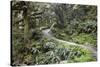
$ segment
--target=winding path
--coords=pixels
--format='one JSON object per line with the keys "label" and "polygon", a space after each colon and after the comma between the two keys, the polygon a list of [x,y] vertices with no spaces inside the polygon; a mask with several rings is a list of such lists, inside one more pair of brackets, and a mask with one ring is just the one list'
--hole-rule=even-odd
{"label": "winding path", "polygon": [[92,56],[96,58],[97,54],[97,52],[95,48],[91,46],[87,45],[78,44],[71,42],[66,41],[55,38],[52,38],[55,40],[60,42],[65,43],[68,45],[78,46],[83,48],[86,49],[87,49],[92,52]]}
{"label": "winding path", "polygon": [[79,44],[67,41],[66,41],[59,39],[55,38],[51,33],[51,27],[50,29],[46,29],[42,31],[42,32],[44,36],[44,37],[53,39],[57,41],[62,43],[66,43],[66,45],[70,45],[82,47],[82,48],[87,49],[92,52],[92,55],[95,59],[97,56],[97,52],[95,48],[91,46]]}

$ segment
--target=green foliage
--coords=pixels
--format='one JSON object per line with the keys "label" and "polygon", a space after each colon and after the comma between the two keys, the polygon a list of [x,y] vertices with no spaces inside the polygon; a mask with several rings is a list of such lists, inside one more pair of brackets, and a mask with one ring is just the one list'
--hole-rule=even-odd
{"label": "green foliage", "polygon": [[84,61],[88,62],[92,61],[96,61],[96,59],[91,56],[89,54],[87,55],[83,55],[80,57],[75,57],[74,62],[86,62]]}
{"label": "green foliage", "polygon": [[[63,61],[66,61],[66,63],[71,62],[81,62],[90,61],[94,61],[97,59],[93,57],[92,56],[92,52],[85,48],[80,48],[82,47],[72,45],[65,42],[74,42],[80,44],[90,45],[94,47],[95,46],[96,48],[97,38],[97,17],[96,19],[97,8],[96,6],[88,5],[81,5],[69,4],[45,3],[34,2],[16,1],[12,1],[11,8],[12,6],[12,61],[12,65],[33,65],[46,64],[50,64],[59,63]],[[52,36],[48,37],[47,36],[42,32],[49,29],[51,31],[45,33]],[[54,24],[53,26],[51,25]]]}
{"label": "green foliage", "polygon": [[92,61],[96,61],[95,57],[94,59],[92,55],[91,57],[91,52],[89,50],[80,48],[78,47],[71,48],[73,46],[70,47],[71,49],[71,51],[69,55],[67,63],[68,61],[69,63],[76,62],[85,62],[86,61],[87,62]]}
{"label": "green foliage", "polygon": [[74,42],[81,44],[89,44],[95,46],[96,46],[96,39],[93,35],[89,34],[82,33],[77,36],[73,36],[73,38],[72,38]]}

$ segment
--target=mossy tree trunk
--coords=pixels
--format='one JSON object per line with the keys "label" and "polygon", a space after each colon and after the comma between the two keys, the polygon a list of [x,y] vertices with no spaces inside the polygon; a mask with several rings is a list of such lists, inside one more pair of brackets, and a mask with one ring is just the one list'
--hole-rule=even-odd
{"label": "mossy tree trunk", "polygon": [[27,6],[24,10],[24,15],[23,13],[24,19],[24,43],[28,42],[29,38],[28,37],[29,28],[28,15],[28,11]]}

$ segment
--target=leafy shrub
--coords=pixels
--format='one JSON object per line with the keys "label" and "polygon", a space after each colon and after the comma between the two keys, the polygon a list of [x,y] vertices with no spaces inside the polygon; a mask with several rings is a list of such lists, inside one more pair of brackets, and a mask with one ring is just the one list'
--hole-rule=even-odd
{"label": "leafy shrub", "polygon": [[51,42],[47,42],[44,46],[43,44],[44,49],[49,49],[47,50],[51,49],[50,50],[55,48],[55,43]]}
{"label": "leafy shrub", "polygon": [[94,46],[96,46],[96,37],[95,37],[90,34],[80,33],[82,34],[80,34],[77,36],[75,36],[72,38],[74,42],[81,44],[87,44],[85,43],[92,44]]}

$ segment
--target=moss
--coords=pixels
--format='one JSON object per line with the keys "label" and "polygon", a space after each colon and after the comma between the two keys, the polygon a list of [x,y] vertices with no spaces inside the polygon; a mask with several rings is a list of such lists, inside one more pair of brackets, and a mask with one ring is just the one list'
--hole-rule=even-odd
{"label": "moss", "polygon": [[86,62],[95,61],[97,60],[90,55],[91,54],[85,54],[87,55],[83,55],[79,57],[75,57],[74,61],[77,62]]}
{"label": "moss", "polygon": [[[84,62],[95,61],[97,60],[93,57],[92,56],[91,52],[84,49],[76,49],[78,50],[74,49],[72,52],[74,52],[74,50],[77,50],[75,52],[80,51],[79,52],[81,53],[77,55],[72,55],[72,53],[69,59],[68,58],[68,63],[79,62]],[[78,55],[79,55],[79,56],[78,57]]]}
{"label": "moss", "polygon": [[95,37],[90,34],[80,33],[82,34],[80,34],[77,36],[71,36],[74,38],[72,38],[74,42],[81,44],[89,44],[93,46],[96,46],[96,41],[97,43],[96,38],[97,37]]}

